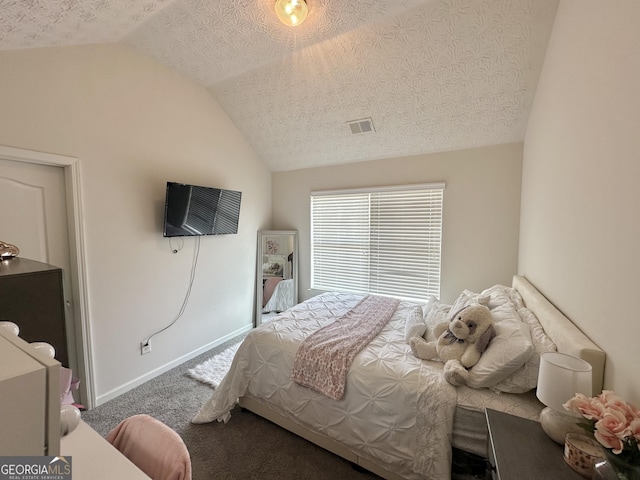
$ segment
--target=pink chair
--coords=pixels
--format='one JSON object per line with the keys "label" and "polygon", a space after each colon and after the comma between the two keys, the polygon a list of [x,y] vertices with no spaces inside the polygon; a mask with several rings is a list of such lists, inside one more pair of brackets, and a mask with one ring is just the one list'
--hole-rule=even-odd
{"label": "pink chair", "polygon": [[139,414],[127,418],[107,434],[106,440],[110,443],[147,475],[154,480],[191,480],[192,476],[190,455],[183,440],[176,432],[160,421],[146,414]]}

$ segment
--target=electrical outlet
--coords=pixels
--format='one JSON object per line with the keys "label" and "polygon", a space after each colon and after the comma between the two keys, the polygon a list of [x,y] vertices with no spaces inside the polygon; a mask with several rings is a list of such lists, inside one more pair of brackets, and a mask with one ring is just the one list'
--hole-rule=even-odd
{"label": "electrical outlet", "polygon": [[143,355],[147,354],[151,352],[151,345],[149,341],[145,342],[141,342],[140,347],[141,345],[141,355]]}

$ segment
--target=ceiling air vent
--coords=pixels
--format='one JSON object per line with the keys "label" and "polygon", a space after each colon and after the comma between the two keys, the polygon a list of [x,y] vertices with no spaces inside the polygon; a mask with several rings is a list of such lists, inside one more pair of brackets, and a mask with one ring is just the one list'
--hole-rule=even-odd
{"label": "ceiling air vent", "polygon": [[371,118],[366,118],[362,119],[354,120],[347,122],[351,130],[352,134],[357,134],[364,133],[375,132],[375,130]]}

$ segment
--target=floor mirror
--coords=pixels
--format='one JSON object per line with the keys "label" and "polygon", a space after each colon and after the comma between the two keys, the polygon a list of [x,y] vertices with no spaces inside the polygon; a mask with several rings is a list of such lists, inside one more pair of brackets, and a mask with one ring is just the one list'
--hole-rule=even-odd
{"label": "floor mirror", "polygon": [[297,231],[281,230],[258,230],[257,247],[256,294],[256,308],[255,325],[258,326],[298,303],[298,235]]}

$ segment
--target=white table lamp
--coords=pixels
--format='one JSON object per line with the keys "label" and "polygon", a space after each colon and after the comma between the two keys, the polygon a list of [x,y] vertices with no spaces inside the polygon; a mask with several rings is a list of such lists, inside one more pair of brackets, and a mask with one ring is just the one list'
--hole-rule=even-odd
{"label": "white table lamp", "polygon": [[553,440],[560,444],[564,444],[566,434],[570,432],[583,433],[577,422],[581,419],[565,409],[563,405],[577,393],[581,393],[587,396],[592,396],[592,366],[587,362],[579,358],[569,355],[555,352],[542,354],[540,363],[537,390],[536,394],[538,398],[545,406],[540,415],[540,422],[543,429]]}

